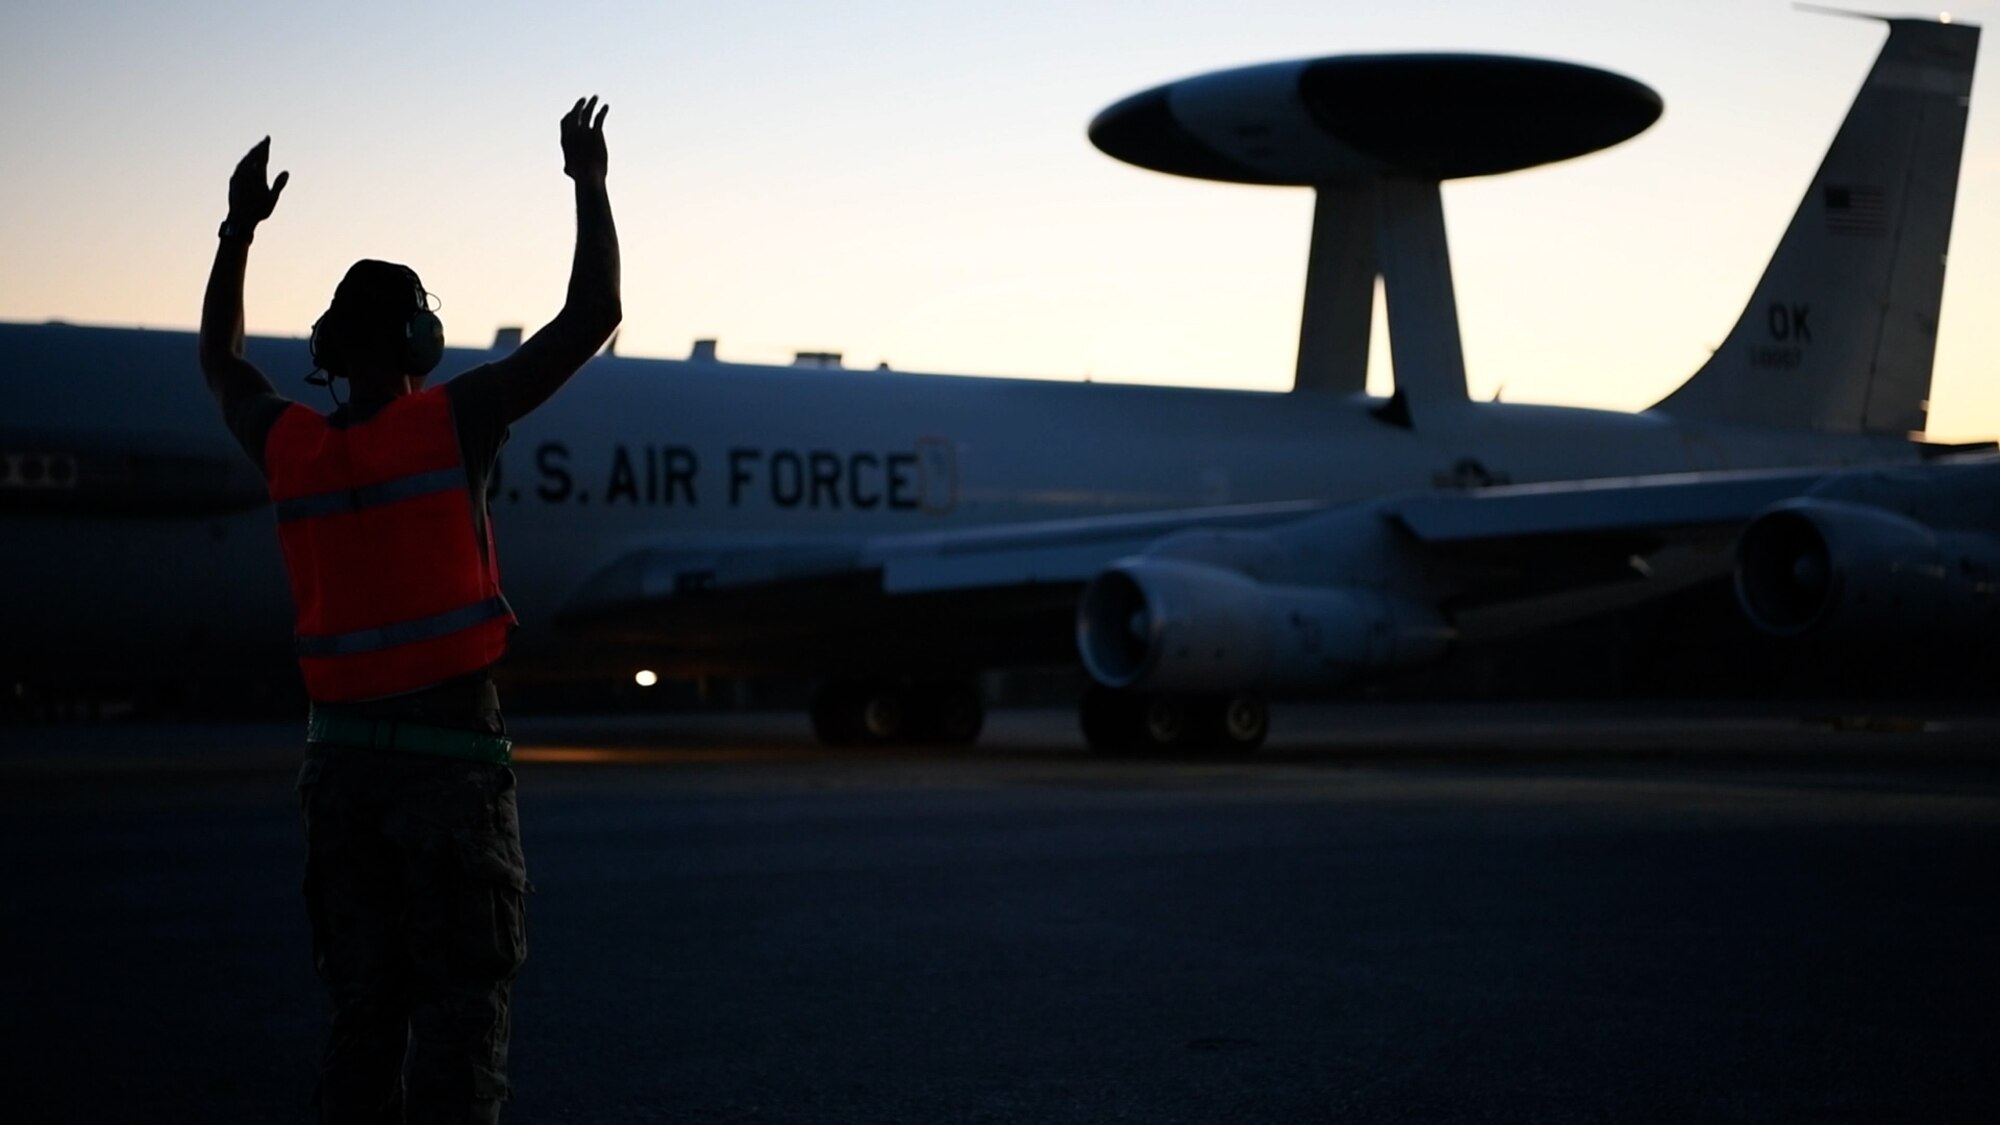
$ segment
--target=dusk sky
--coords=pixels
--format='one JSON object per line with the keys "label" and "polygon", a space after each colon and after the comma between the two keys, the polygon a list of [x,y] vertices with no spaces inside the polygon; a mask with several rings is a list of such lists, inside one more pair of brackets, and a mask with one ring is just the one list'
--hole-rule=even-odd
{"label": "dusk sky", "polygon": [[[1,41],[0,319],[193,328],[234,161],[265,133],[292,183],[252,250],[247,319],[252,333],[303,336],[350,261],[367,255],[411,263],[438,296],[451,343],[485,344],[499,325],[539,325],[561,305],[574,229],[556,122],[578,95],[608,100],[611,192],[624,245],[624,355],[681,357],[697,337],[719,337],[723,359],[782,363],[796,350],[843,351],[849,366],[1277,389],[1290,384],[1311,211],[1309,192],[1179,180],[1118,163],[1092,149],[1083,130],[1096,111],[1131,92],[1208,69],[1315,55],[1414,49],[1548,56],[1598,66],[1647,82],[1668,106],[1659,124],[1625,145],[1570,163],[1444,187],[1469,375],[1476,396],[1642,409],[1692,373],[1735,320],[1886,34],[1878,24],[1802,13],[1774,0],[1599,0],[1549,3],[1047,2],[983,6],[897,2],[168,4],[89,1],[14,10]],[[1944,439],[2000,436],[2000,123],[1989,107],[1991,59],[1976,77],[1937,357],[1931,433]],[[2000,2],[1958,4],[1954,18],[1986,23]],[[294,393],[304,372],[271,372]]]}

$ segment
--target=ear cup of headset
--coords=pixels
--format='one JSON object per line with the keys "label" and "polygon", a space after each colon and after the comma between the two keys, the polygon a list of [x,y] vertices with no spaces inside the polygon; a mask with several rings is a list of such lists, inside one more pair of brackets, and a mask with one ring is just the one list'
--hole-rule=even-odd
{"label": "ear cup of headset", "polygon": [[[314,325],[308,348],[315,364],[326,372],[357,359],[349,351],[356,345],[373,357],[384,344],[396,353],[380,357],[398,363],[402,375],[427,376],[441,361],[445,345],[441,321],[430,308],[431,298],[413,269],[368,259],[355,265],[337,288],[333,304]],[[359,332],[360,340],[349,338]]]}
{"label": "ear cup of headset", "polygon": [[421,376],[430,373],[441,361],[444,348],[444,338],[440,319],[425,307],[412,313],[405,326],[405,364],[407,373]]}

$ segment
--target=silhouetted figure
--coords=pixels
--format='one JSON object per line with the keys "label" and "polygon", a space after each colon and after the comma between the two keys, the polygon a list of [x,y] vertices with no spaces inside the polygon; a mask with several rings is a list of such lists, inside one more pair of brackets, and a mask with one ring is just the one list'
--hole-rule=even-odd
{"label": "silhouetted figure", "polygon": [[619,254],[606,188],[605,109],[582,99],[561,119],[564,171],[576,182],[577,242],[566,304],[553,320],[509,355],[428,389],[424,379],[442,357],[442,329],[414,270],[367,259],[351,267],[313,331],[312,354],[328,380],[346,379],[352,398],[327,415],[282,397],[243,355],[243,278],[254,228],[271,214],[289,174],[267,183],[269,137],[246,154],[229,181],[230,204],[205,297],[200,337],[201,366],[232,430],[268,480],[297,613],[297,649],[311,704],[307,752],[298,783],[308,849],[305,889],[316,966],[335,1009],[313,1102],[322,1121],[495,1122],[506,1093],[509,988],[526,955],[522,897],[528,889],[506,734],[490,670],[503,653],[515,619],[501,592],[485,498],[487,481],[509,425],[547,399],[598,350],[620,321]]}

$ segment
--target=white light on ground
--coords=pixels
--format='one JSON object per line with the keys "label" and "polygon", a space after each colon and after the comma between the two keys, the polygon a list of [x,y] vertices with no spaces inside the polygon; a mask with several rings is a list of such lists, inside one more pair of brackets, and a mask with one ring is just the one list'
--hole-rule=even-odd
{"label": "white light on ground", "polygon": [[652,687],[658,682],[658,677],[652,670],[639,670],[634,677],[635,683],[642,687]]}

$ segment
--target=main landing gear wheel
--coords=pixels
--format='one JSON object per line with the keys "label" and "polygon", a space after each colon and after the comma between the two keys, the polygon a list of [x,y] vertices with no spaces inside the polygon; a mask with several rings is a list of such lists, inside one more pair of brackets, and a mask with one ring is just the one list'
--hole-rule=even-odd
{"label": "main landing gear wheel", "polygon": [[1162,754],[1192,754],[1227,756],[1251,753],[1263,744],[1269,729],[1268,708],[1262,699],[1251,694],[1219,695],[1153,694],[1109,689],[1095,684],[1088,687],[1080,704],[1079,717],[1086,740],[1094,751],[1108,755]]}
{"label": "main landing gear wheel", "polygon": [[873,746],[918,744],[968,745],[976,740],[984,725],[984,706],[976,685],[972,680],[919,681],[838,679],[826,682],[815,692],[810,711],[814,732],[821,743],[830,746]]}

